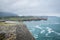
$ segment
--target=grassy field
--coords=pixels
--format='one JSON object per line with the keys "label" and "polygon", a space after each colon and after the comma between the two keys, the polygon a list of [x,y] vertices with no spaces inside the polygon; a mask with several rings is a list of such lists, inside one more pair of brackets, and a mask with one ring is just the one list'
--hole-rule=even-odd
{"label": "grassy field", "polygon": [[15,24],[10,23],[0,22],[0,26],[12,26],[17,24],[13,23]]}

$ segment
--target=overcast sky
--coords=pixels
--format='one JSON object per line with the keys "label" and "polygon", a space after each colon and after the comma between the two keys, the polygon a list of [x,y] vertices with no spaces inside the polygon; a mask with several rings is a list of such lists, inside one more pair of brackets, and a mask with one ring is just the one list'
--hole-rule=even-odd
{"label": "overcast sky", "polygon": [[8,12],[15,13],[21,16],[24,15],[33,15],[37,16],[35,15],[42,16],[56,16],[60,17],[60,0],[0,0],[0,13],[1,11],[4,12]]}

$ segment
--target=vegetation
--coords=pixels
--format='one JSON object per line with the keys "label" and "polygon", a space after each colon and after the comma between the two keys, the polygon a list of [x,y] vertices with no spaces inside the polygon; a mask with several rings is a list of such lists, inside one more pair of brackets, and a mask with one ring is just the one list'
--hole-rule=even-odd
{"label": "vegetation", "polygon": [[[13,24],[10,23],[0,22],[0,40],[11,40],[16,39],[16,33],[15,35],[16,29],[17,25],[16,27],[17,24],[13,23]],[[9,35],[10,35],[10,36],[9,37]]]}
{"label": "vegetation", "polygon": [[17,24],[15,24],[7,23],[3,22],[0,22],[0,26],[12,26]]}
{"label": "vegetation", "polygon": [[10,16],[6,17],[0,17],[0,20],[7,20],[18,21],[27,21],[38,20],[47,20],[47,18],[34,16]]}

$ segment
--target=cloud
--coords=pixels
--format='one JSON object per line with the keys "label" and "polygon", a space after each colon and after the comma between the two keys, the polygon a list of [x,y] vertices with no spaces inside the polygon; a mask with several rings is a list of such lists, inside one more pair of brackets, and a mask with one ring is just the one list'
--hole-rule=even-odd
{"label": "cloud", "polygon": [[49,10],[49,12],[58,13],[60,13],[60,0],[49,0],[49,6],[48,4]]}
{"label": "cloud", "polygon": [[[20,9],[20,12],[22,8],[22,10],[26,9],[37,7],[39,6],[39,2],[36,0],[21,0],[17,1],[17,2],[12,4],[11,7],[13,9],[19,11]],[[28,10],[26,10],[26,11],[27,11]]]}
{"label": "cloud", "polygon": [[48,16],[46,15],[51,16],[60,16],[60,0],[0,0],[0,11],[11,12],[15,13],[19,15],[38,15],[43,16],[45,15]]}

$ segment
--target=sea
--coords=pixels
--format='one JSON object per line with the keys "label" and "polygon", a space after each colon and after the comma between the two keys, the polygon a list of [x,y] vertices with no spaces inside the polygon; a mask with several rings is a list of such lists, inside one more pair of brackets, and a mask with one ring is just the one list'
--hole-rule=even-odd
{"label": "sea", "polygon": [[26,21],[24,22],[31,33],[36,40],[60,40],[60,17],[50,16],[49,16],[47,20],[34,21]]}

